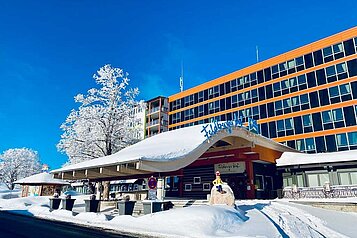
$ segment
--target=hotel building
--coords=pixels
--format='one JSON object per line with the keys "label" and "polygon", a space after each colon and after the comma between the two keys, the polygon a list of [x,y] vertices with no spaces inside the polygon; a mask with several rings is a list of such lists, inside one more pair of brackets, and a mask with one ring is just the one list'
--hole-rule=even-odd
{"label": "hotel building", "polygon": [[297,150],[309,153],[331,152],[357,149],[357,128],[356,124],[357,110],[357,27],[345,31],[304,46],[221,77],[169,97],[170,110],[169,115],[169,130],[215,121],[233,120],[233,114],[237,113],[246,123],[250,117],[254,119],[259,123],[260,134]]}

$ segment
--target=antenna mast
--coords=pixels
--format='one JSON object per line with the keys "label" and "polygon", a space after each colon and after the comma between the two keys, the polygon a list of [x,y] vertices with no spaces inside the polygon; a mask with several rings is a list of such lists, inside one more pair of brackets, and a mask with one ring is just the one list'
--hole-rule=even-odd
{"label": "antenna mast", "polygon": [[259,61],[259,53],[258,46],[256,46],[256,56],[257,64]]}
{"label": "antenna mast", "polygon": [[180,84],[180,90],[182,93],[183,89],[183,82],[184,78],[183,69],[183,61],[181,61],[181,69]]}

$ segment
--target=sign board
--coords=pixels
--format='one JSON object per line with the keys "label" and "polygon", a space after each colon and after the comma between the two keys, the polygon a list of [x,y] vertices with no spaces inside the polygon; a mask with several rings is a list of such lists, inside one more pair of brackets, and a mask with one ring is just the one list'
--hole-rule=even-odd
{"label": "sign board", "polygon": [[158,190],[154,189],[149,189],[148,194],[148,199],[151,200],[156,200],[157,199],[156,192]]}
{"label": "sign board", "polygon": [[[233,128],[243,128],[243,121],[242,117],[238,117],[237,113],[236,112],[233,116],[233,120],[225,121],[224,122],[214,121],[212,123],[205,125],[203,125],[201,132],[201,134],[202,132],[208,141],[209,139],[220,131],[225,130],[229,133],[232,133]],[[255,133],[259,133],[259,127],[257,123],[254,119],[250,118],[248,118],[248,125],[246,129],[250,131]]]}
{"label": "sign board", "polygon": [[157,185],[157,181],[156,178],[152,177],[151,176],[148,180],[148,187],[151,189],[156,189]]}
{"label": "sign board", "polygon": [[246,169],[245,162],[231,162],[229,163],[223,163],[215,164],[214,166],[215,170],[213,171],[220,171],[221,174],[227,174],[240,173],[244,173]]}

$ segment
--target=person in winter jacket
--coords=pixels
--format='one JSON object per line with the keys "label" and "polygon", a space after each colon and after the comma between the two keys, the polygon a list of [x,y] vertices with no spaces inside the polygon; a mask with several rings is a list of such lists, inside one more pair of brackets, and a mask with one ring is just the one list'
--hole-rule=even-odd
{"label": "person in winter jacket", "polygon": [[213,182],[213,184],[217,189],[218,192],[223,193],[224,193],[222,189],[222,185],[223,183],[220,177],[220,172],[218,171],[216,171],[216,178]]}

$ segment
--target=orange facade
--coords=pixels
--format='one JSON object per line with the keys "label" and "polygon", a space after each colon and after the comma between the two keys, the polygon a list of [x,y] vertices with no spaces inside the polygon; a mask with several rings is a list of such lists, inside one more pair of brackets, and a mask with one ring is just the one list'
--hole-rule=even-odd
{"label": "orange facade", "polygon": [[[297,57],[301,57],[307,54],[319,50],[321,51],[326,47],[332,46],[353,38],[356,43],[357,41],[357,26],[347,30],[293,50],[245,68],[223,76],[179,93],[173,95],[169,97],[169,104],[179,100],[184,100],[184,98],[211,88],[251,74],[282,63],[287,63]],[[319,91],[324,90],[328,90],[332,87],[337,87],[344,85],[354,88],[357,83],[357,76],[351,75],[345,78],[312,87],[302,90],[268,98],[247,104],[216,111],[212,113],[192,117],[178,121],[170,121],[169,125],[169,129],[174,129],[196,123],[200,124],[205,120],[212,120],[212,118],[226,115],[228,113],[232,113],[262,105],[272,103],[278,100],[282,101],[292,97]],[[336,57],[331,61],[327,62],[292,73],[275,78],[268,81],[262,82],[242,88],[237,91],[230,91],[213,98],[206,98],[202,101],[195,101],[193,104],[182,106],[178,108],[170,108],[169,115],[173,116],[179,113],[183,114],[186,110],[194,108],[208,103],[212,103],[218,100],[223,100],[241,93],[249,92],[264,86],[270,85],[288,80],[293,77],[297,77],[302,74],[308,75],[308,73],[320,70],[325,70],[329,67],[339,64],[345,64],[346,68],[349,61],[357,59],[357,53],[349,55],[347,54],[340,58]],[[333,110],[349,106],[353,106],[356,111],[351,117],[356,117],[357,111],[357,100],[354,95],[350,100],[332,104],[309,108],[305,110],[293,111],[291,113],[264,117],[257,120],[258,124],[273,122],[291,117],[302,116],[308,114],[312,115],[317,112],[322,112],[328,110]],[[289,140],[294,140],[307,138],[311,137],[341,133],[352,133],[357,131],[357,125],[344,126],[335,130],[327,130],[315,131],[290,135],[283,137],[269,137],[279,142],[285,142]],[[357,43],[355,45],[357,52]]]}

